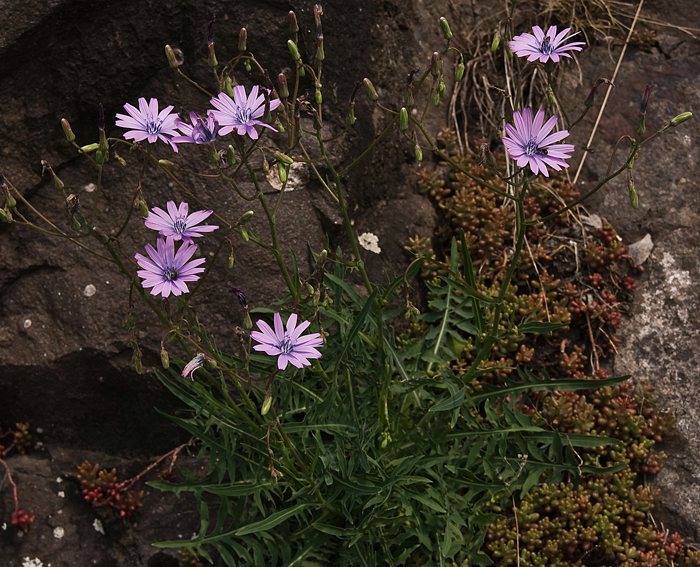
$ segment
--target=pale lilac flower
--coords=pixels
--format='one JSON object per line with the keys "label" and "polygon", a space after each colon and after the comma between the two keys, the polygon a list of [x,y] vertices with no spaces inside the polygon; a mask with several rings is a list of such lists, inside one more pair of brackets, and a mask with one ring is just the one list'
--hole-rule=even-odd
{"label": "pale lilac flower", "polygon": [[545,177],[549,177],[547,166],[559,171],[570,166],[564,160],[570,158],[575,145],[555,143],[565,139],[570,133],[566,130],[557,131],[550,134],[557,121],[557,115],[553,116],[544,123],[544,110],[540,109],[533,118],[531,109],[527,107],[520,111],[514,111],[513,116],[515,126],[509,124],[505,125],[506,136],[502,140],[510,157],[515,160],[519,168],[528,165],[534,174],[542,173]]}
{"label": "pale lilac flower", "polygon": [[178,151],[176,144],[170,137],[180,135],[176,129],[178,116],[172,112],[173,106],[169,105],[159,112],[159,101],[152,97],[148,103],[144,97],[138,99],[139,109],[128,103],[123,106],[128,114],[116,114],[116,125],[129,130],[123,135],[125,139],[137,141],[146,140],[150,143],[154,143],[158,140],[170,144],[174,151]]}
{"label": "pale lilac flower", "polygon": [[288,318],[285,331],[280,314],[275,312],[274,319],[274,330],[264,321],[258,319],[257,324],[260,331],[251,331],[251,338],[260,343],[253,346],[253,350],[265,352],[268,356],[277,356],[278,370],[284,370],[289,363],[298,368],[311,364],[309,359],[321,358],[321,353],[314,347],[320,347],[324,342],[319,333],[313,333],[301,337],[301,333],[310,325],[310,321],[304,321],[297,326],[297,314],[291,314]]}
{"label": "pale lilac flower", "polygon": [[182,370],[181,375],[184,378],[194,380],[193,376],[194,372],[203,366],[207,358],[204,353],[199,353],[189,361]]}
{"label": "pale lilac flower", "polygon": [[163,237],[171,237],[175,240],[183,240],[190,243],[194,237],[201,237],[207,232],[211,232],[220,228],[215,225],[206,225],[196,226],[212,214],[213,210],[205,210],[188,213],[188,202],[183,202],[177,207],[173,201],[167,201],[167,212],[159,207],[153,207],[150,211],[144,222],[145,226],[151,229],[158,231]]}
{"label": "pale lilac flower", "polygon": [[[254,85],[251,89],[250,95],[246,95],[245,87],[237,84],[234,88],[233,100],[228,94],[223,92],[209,101],[217,110],[212,111],[214,117],[220,126],[220,134],[225,135],[235,130],[239,136],[247,135],[252,139],[256,139],[260,136],[254,126],[261,126],[276,131],[273,127],[259,120],[265,112],[265,94],[259,94],[260,86]],[[269,104],[269,111],[275,110],[282,102],[278,99],[270,99]]]}
{"label": "pale lilac flower", "polygon": [[194,112],[189,113],[190,124],[178,118],[177,123],[177,127],[183,135],[173,137],[173,143],[185,143],[206,144],[211,142],[218,137],[219,126],[213,115],[213,111],[208,111],[206,120],[198,114]]}
{"label": "pale lilac flower", "polygon": [[155,295],[161,294],[163,298],[167,298],[171,293],[176,296],[189,292],[186,282],[193,282],[199,279],[198,274],[204,271],[204,267],[199,267],[205,262],[205,258],[191,259],[197,248],[195,244],[183,241],[180,247],[175,252],[175,242],[172,237],[158,238],[156,250],[149,243],[145,247],[148,257],[138,254],[134,254],[137,262],[142,269],[137,271],[138,276],[143,280],[142,285],[145,289],[152,288],[150,294]]}
{"label": "pale lilac flower", "polygon": [[532,33],[523,33],[513,37],[509,44],[509,48],[518,56],[527,58],[529,62],[539,60],[542,64],[550,60],[556,63],[562,57],[571,57],[570,51],[581,51],[586,44],[582,42],[566,42],[580,32],[569,34],[571,28],[567,27],[557,34],[557,26],[550,26],[545,33],[537,24],[532,29]]}

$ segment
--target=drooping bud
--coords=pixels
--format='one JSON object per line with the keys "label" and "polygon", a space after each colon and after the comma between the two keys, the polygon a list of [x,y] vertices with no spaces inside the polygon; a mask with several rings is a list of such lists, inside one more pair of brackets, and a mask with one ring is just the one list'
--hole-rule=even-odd
{"label": "drooping bud", "polygon": [[270,393],[267,393],[264,399],[261,409],[261,415],[264,416],[270,411],[272,403],[272,397]]}
{"label": "drooping bud", "polygon": [[99,148],[99,144],[95,143],[91,143],[83,146],[80,149],[81,153],[85,153],[86,154],[91,153],[95,151]]}
{"label": "drooping bud", "polygon": [[670,122],[671,127],[675,127],[684,122],[692,118],[693,114],[692,112],[684,112],[674,117]]}
{"label": "drooping bud", "polygon": [[364,78],[363,81],[368,97],[373,101],[377,101],[379,98],[378,94],[373,84],[369,78]]}
{"label": "drooping bud", "polygon": [[242,27],[239,32],[238,43],[238,50],[242,52],[248,51],[247,50],[247,29],[244,27]]}
{"label": "drooping bud", "polygon": [[162,341],[161,344],[160,355],[162,367],[165,369],[168,369],[170,365],[169,356],[169,354],[164,345]]}
{"label": "drooping bud", "polygon": [[288,176],[288,172],[287,167],[286,165],[282,163],[278,163],[277,166],[277,170],[279,179],[282,184],[286,183]]}
{"label": "drooping bud", "polygon": [[458,82],[462,80],[464,76],[465,71],[465,67],[464,63],[460,62],[455,68],[455,81]]}
{"label": "drooping bud", "polygon": [[236,298],[238,302],[241,307],[246,307],[248,304],[247,297],[245,293],[242,289],[235,287],[233,289],[232,287],[232,292]]}
{"label": "drooping bud", "polygon": [[404,131],[408,129],[409,122],[409,118],[408,111],[405,107],[401,107],[399,114],[399,121],[400,131]]}
{"label": "drooping bud", "polygon": [[495,32],[491,42],[490,49],[492,52],[496,52],[500,46],[501,40],[500,30],[497,29]]}
{"label": "drooping bud", "polygon": [[419,144],[415,144],[414,149],[416,161],[421,162],[423,158],[423,154],[421,146]]}
{"label": "drooping bud", "polygon": [[453,34],[450,28],[450,26],[446,18],[442,17],[439,20],[443,35],[446,40],[449,41],[453,38]]}
{"label": "drooping bud", "polygon": [[66,118],[61,118],[61,124],[62,128],[67,141],[71,143],[75,141],[76,137],[72,130],[71,126],[69,122]]}
{"label": "drooping bud", "polygon": [[441,78],[438,83],[438,93],[441,98],[445,95],[446,89],[446,85],[445,81]]}
{"label": "drooping bud", "polygon": [[628,190],[630,202],[631,206],[636,209],[639,205],[639,198],[636,189],[632,172],[631,170],[628,170],[627,181]]}

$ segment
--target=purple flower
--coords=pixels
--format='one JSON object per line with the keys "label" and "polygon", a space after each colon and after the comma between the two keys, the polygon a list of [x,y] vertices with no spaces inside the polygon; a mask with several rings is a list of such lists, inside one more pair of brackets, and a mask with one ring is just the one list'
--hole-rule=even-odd
{"label": "purple flower", "polygon": [[251,338],[260,343],[253,346],[254,350],[264,352],[270,356],[278,356],[278,368],[283,371],[290,361],[297,369],[310,364],[309,359],[321,358],[321,353],[315,348],[322,345],[323,341],[319,333],[313,333],[301,337],[301,333],[310,325],[310,321],[304,321],[297,326],[297,314],[291,314],[288,318],[285,331],[280,314],[275,312],[274,319],[274,330],[264,321],[258,319],[257,324],[260,331],[251,331]]}
{"label": "purple flower", "polygon": [[510,157],[515,160],[519,168],[528,165],[534,174],[542,173],[545,177],[549,177],[547,165],[558,171],[569,166],[564,160],[571,157],[570,153],[574,151],[574,145],[556,143],[566,138],[570,133],[566,130],[558,131],[550,134],[557,121],[557,115],[553,116],[544,123],[544,110],[540,109],[533,118],[531,109],[528,107],[519,112],[515,111],[513,115],[515,127],[510,124],[505,125],[506,136],[502,140]]}
{"label": "purple flower", "polygon": [[177,128],[181,131],[183,135],[173,137],[173,143],[185,143],[206,144],[211,142],[218,137],[219,126],[213,115],[213,111],[209,111],[207,115],[206,120],[193,111],[189,113],[190,124],[178,118],[177,123]]}
{"label": "purple flower", "polygon": [[585,44],[584,42],[565,42],[580,32],[569,34],[571,28],[566,28],[557,34],[557,26],[550,26],[545,33],[539,26],[534,26],[531,33],[524,33],[513,37],[508,46],[517,56],[527,57],[529,62],[538,60],[542,63],[549,61],[558,62],[561,57],[572,57],[567,51],[581,51]]}
{"label": "purple flower", "polygon": [[148,257],[136,253],[135,257],[138,264],[142,269],[137,271],[138,276],[143,280],[142,285],[145,289],[151,288],[151,295],[161,295],[166,299],[171,293],[176,296],[189,292],[186,282],[193,282],[199,279],[198,273],[204,272],[204,268],[199,266],[205,262],[205,258],[191,259],[197,249],[196,245],[190,242],[183,242],[179,249],[175,252],[175,242],[172,237],[158,238],[156,250],[149,243],[145,247]]}
{"label": "purple flower", "polygon": [[147,103],[145,98],[141,97],[138,101],[139,107],[138,109],[128,103],[123,106],[129,115],[116,114],[116,125],[128,129],[124,135],[124,139],[132,139],[137,142],[147,139],[149,143],[154,143],[159,139],[164,142],[170,144],[176,153],[178,150],[176,144],[170,137],[180,135],[176,129],[178,118],[177,114],[171,113],[173,106],[168,106],[159,112],[159,104],[157,99],[153,98]]}
{"label": "purple flower", "polygon": [[[275,128],[259,120],[265,111],[265,94],[259,94],[259,85],[254,85],[251,89],[250,95],[246,95],[245,87],[237,84],[234,88],[234,95],[233,99],[227,94],[222,92],[216,97],[212,98],[210,102],[217,110],[212,111],[214,117],[220,126],[220,134],[225,135],[235,130],[239,136],[247,135],[252,139],[257,139],[259,135],[254,126],[262,126],[277,132]],[[275,110],[282,102],[278,99],[271,99],[269,103],[269,110]]]}
{"label": "purple flower", "polygon": [[167,212],[159,207],[154,207],[149,213],[144,222],[145,226],[151,229],[158,231],[163,237],[172,237],[173,240],[183,240],[190,243],[194,237],[201,237],[204,233],[213,231],[219,228],[217,225],[206,225],[196,226],[201,222],[212,214],[213,210],[205,210],[193,212],[188,214],[188,202],[181,202],[178,208],[173,201],[167,201]]}

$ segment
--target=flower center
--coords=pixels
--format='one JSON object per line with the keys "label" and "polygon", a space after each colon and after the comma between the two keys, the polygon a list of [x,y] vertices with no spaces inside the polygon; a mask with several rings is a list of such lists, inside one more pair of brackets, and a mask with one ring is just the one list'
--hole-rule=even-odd
{"label": "flower center", "polygon": [[172,281],[176,279],[178,275],[176,270],[174,268],[170,267],[166,267],[163,272],[163,277],[168,281]]}
{"label": "flower center", "polygon": [[239,123],[243,125],[248,123],[250,119],[252,112],[251,108],[239,107],[237,111],[237,119]]}
{"label": "flower center", "polygon": [[187,227],[186,220],[185,218],[181,217],[177,217],[174,222],[173,225],[173,230],[178,234],[183,234]]}
{"label": "flower center", "polygon": [[153,119],[149,116],[146,121],[146,130],[148,134],[159,134],[162,126],[162,121],[157,119]]}
{"label": "flower center", "polygon": [[284,337],[280,343],[278,348],[282,351],[283,354],[287,354],[293,350],[294,343],[289,336],[285,334]]}
{"label": "flower center", "polygon": [[549,55],[553,52],[554,48],[552,44],[549,36],[546,36],[543,40],[540,47],[540,51],[544,54]]}

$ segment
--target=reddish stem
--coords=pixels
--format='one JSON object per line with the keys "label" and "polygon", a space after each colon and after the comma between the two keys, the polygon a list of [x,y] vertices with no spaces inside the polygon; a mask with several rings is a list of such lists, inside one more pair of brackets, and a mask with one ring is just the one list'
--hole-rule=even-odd
{"label": "reddish stem", "polygon": [[5,469],[6,473],[6,477],[12,489],[12,492],[14,504],[14,512],[17,512],[19,509],[19,504],[17,486],[13,479],[10,468],[4,460],[0,458],[0,463]]}

